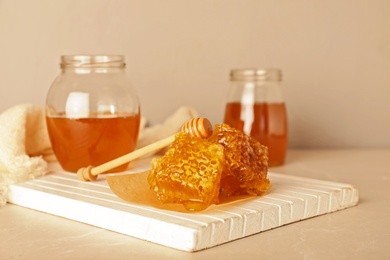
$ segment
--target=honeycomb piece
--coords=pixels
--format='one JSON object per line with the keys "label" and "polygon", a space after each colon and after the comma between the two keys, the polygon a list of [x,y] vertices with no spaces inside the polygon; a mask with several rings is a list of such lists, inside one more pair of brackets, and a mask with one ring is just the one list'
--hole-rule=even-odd
{"label": "honeycomb piece", "polygon": [[270,182],[267,177],[268,163],[268,148],[262,145],[256,140],[240,131],[233,128],[226,124],[219,124],[221,125],[216,125],[212,135],[207,139],[213,143],[218,143],[223,145],[225,154],[225,163],[221,179],[220,196],[245,195],[260,195],[265,193],[270,187]]}
{"label": "honeycomb piece", "polygon": [[175,135],[175,140],[167,151],[164,156],[158,159],[153,159],[152,164],[152,168],[148,176],[148,181],[151,189],[155,191],[159,200],[166,203],[182,203],[187,210],[202,210],[206,208],[210,205],[218,202],[221,175],[223,168],[225,159],[223,146],[217,143],[211,143],[205,139],[190,136],[189,134],[181,132]]}

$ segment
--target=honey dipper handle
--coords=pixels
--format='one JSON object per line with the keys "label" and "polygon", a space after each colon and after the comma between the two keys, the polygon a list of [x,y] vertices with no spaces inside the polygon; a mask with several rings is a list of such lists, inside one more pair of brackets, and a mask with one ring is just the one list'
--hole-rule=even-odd
{"label": "honey dipper handle", "polygon": [[174,135],[171,136],[141,148],[122,156],[108,162],[102,164],[98,166],[94,167],[88,166],[90,167],[79,169],[77,173],[79,178],[86,181],[93,180],[100,174],[110,170],[116,167],[124,164],[141,157],[147,154],[152,152],[163,148],[167,146],[173,142],[175,137]]}
{"label": "honey dipper handle", "polygon": [[[112,169],[157,150],[158,150],[167,146],[173,142],[175,138],[175,134],[171,136],[166,138],[134,151],[110,161],[95,167],[91,166],[79,169],[77,173],[79,179],[86,181],[95,180],[99,174],[106,172]],[[206,138],[210,136],[212,132],[211,124],[208,119],[204,118],[193,118],[184,124],[181,131],[189,134],[194,137]]]}

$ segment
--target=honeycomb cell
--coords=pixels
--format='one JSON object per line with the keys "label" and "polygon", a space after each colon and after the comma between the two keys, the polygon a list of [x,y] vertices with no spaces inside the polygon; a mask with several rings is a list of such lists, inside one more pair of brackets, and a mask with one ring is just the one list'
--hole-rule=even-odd
{"label": "honeycomb cell", "polygon": [[223,146],[217,143],[212,143],[207,140],[196,137],[191,137],[189,134],[181,132],[175,135],[175,140],[167,151],[163,157],[153,159],[152,164],[152,168],[148,176],[148,180],[150,187],[156,194],[159,200],[165,203],[182,203],[186,209],[195,211],[202,210],[213,204],[218,202],[221,175],[224,167],[225,158]]}
{"label": "honeycomb cell", "polygon": [[267,177],[268,165],[268,149],[253,138],[225,124],[216,125],[211,136],[207,139],[203,139],[184,133],[179,133],[175,136],[175,140],[162,158],[153,160],[151,170],[148,176],[148,181],[152,190],[154,190],[159,200],[168,203],[182,203],[186,209],[195,211],[202,210],[224,198],[237,195],[253,195],[258,196],[264,194],[272,185]]}
{"label": "honeycomb cell", "polygon": [[224,147],[225,161],[224,167],[221,178],[220,191],[220,196],[247,195],[262,195],[270,188],[270,182],[267,177],[268,165],[268,151],[267,147],[262,145],[256,140],[240,131],[233,128],[226,124],[220,124],[215,126],[213,133],[208,139],[211,143],[219,143]]}

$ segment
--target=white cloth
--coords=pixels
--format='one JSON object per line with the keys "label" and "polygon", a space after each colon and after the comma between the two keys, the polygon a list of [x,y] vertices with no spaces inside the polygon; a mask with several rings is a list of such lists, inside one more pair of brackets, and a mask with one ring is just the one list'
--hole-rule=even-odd
{"label": "white cloth", "polygon": [[139,137],[137,145],[137,148],[140,148],[172,135],[180,131],[185,122],[193,118],[198,117],[198,113],[193,108],[184,106],[179,108],[170,116],[166,119],[163,123],[148,127],[145,128],[140,131]]}
{"label": "white cloth", "polygon": [[0,206],[6,204],[6,196],[9,184],[20,182],[44,175],[47,170],[47,164],[43,157],[52,155],[52,151],[45,124],[44,111],[42,108],[29,104],[23,104],[11,108],[0,114]]}
{"label": "white cloth", "polygon": [[[12,107],[0,114],[0,206],[6,205],[7,200],[7,196],[9,184],[17,183],[36,178],[45,174],[48,170],[47,162],[56,160],[52,150],[46,126],[45,115],[44,109],[38,106],[31,104],[23,104]],[[187,121],[197,116],[197,112],[193,108],[185,107],[180,107],[173,115],[168,118],[161,124],[149,127],[145,127],[146,123],[145,117],[141,121],[141,128],[137,148],[142,147],[169,136],[178,132],[183,124]]]}

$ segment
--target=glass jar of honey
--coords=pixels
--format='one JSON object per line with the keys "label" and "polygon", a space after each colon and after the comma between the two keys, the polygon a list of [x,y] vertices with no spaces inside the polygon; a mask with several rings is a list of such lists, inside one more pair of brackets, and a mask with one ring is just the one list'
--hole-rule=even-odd
{"label": "glass jar of honey", "polygon": [[230,88],[228,92],[226,108],[225,109],[224,122],[248,135],[252,136],[262,144],[268,147],[269,157],[269,166],[275,166],[284,164],[287,151],[288,135],[287,115],[285,102],[281,91],[282,72],[278,69],[237,69],[230,72]]}
{"label": "glass jar of honey", "polygon": [[[79,168],[91,165],[96,166],[126,154],[134,150],[138,139],[140,120],[140,106],[136,92],[125,72],[125,65],[124,56],[120,55],[63,55],[60,64],[61,72],[55,79],[48,92],[46,99],[46,120],[48,132],[54,153],[62,168],[67,171],[76,172]],[[111,171],[121,171],[126,169],[128,165],[122,165]]]}

